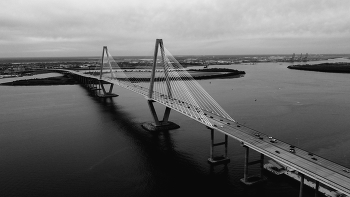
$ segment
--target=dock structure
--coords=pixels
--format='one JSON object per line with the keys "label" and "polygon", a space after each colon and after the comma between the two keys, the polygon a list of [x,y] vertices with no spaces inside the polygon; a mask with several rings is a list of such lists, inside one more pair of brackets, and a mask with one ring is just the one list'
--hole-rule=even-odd
{"label": "dock structure", "polygon": [[[169,125],[170,110],[174,110],[206,126],[210,131],[211,140],[210,149],[210,155],[208,162],[212,165],[223,164],[227,165],[229,162],[227,155],[228,136],[240,142],[245,151],[244,172],[244,176],[241,180],[244,184],[251,185],[266,180],[262,172],[265,157],[268,157],[292,169],[294,169],[301,175],[300,192],[299,196],[303,196],[303,177],[306,176],[314,180],[316,184],[315,195],[318,195],[318,185],[321,183],[334,189],[346,195],[350,196],[350,169],[316,155],[270,136],[247,127],[237,122],[228,115],[220,106],[185,70],[169,53],[165,48],[161,39],[157,39],[156,42],[153,66],[150,68],[151,72],[142,72],[142,76],[138,76],[133,72],[125,72],[119,67],[112,68],[112,64],[117,64],[110,60],[110,56],[106,47],[103,48],[102,63],[99,76],[71,70],[64,70],[73,75],[93,91],[102,90],[105,97],[112,94],[112,88],[116,85],[132,91],[145,97],[149,106],[152,117],[154,121],[151,125],[158,131],[177,128]],[[162,104],[165,108],[163,120],[159,120],[153,105],[155,103]],[[225,152],[223,156],[217,157],[213,155],[213,148],[221,145],[225,146]],[[249,176],[249,165],[260,165],[261,172],[257,175]],[[249,161],[249,157],[250,149],[260,153],[260,159],[256,161]],[[225,135],[225,142],[214,143],[214,133],[221,133]],[[105,63],[109,66],[111,76],[102,75],[102,68]],[[150,81],[144,82],[145,74],[149,74]],[[104,84],[110,84],[109,92],[105,90]],[[149,131],[153,128],[145,126]],[[158,48],[161,54],[158,58]],[[113,72],[118,72],[119,75],[114,75]],[[137,80],[137,77],[142,78],[142,80]],[[107,62],[103,60],[107,58]]]}

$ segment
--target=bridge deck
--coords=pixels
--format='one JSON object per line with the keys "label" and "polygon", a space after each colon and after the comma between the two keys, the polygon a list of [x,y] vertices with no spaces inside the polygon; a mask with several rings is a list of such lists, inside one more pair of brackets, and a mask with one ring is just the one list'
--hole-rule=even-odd
{"label": "bridge deck", "polygon": [[[289,151],[291,145],[279,140],[272,142],[267,135],[246,127],[235,122],[224,120],[220,121],[219,117],[213,117],[211,121],[215,129],[240,141],[245,145],[271,158],[316,180],[348,195],[350,194],[350,173],[346,172],[347,168],[301,149],[294,147],[295,153]],[[259,133],[259,136],[254,135]],[[259,138],[260,135],[262,139]]]}
{"label": "bridge deck", "polygon": [[[294,148],[295,153],[290,152],[291,145],[279,140],[276,142],[272,142],[268,135],[249,128],[234,121],[228,120],[204,110],[205,115],[213,126],[211,127],[239,141],[246,146],[271,158],[279,162],[284,165],[289,167],[326,185],[345,194],[350,196],[350,170],[345,167],[303,150],[296,147]],[[136,84],[128,84],[116,81],[117,80],[104,79],[104,81],[118,85],[147,97],[148,93],[148,88],[143,87]],[[187,106],[191,104],[184,103],[174,106],[168,98],[157,97],[155,101],[181,113],[203,124],[204,123],[193,117],[189,113],[178,108],[179,105]],[[69,71],[69,72],[86,77],[99,79],[96,77],[73,71]],[[196,109],[190,108],[188,110],[194,110]],[[263,139],[259,138],[260,135]]]}

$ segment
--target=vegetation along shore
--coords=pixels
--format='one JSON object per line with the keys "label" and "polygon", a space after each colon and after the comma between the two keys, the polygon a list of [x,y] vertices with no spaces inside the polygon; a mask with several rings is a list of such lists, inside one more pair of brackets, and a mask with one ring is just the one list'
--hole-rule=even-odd
{"label": "vegetation along shore", "polygon": [[[212,68],[208,69],[192,69],[188,70],[188,71],[194,79],[200,80],[201,79],[227,78],[241,77],[241,76],[245,74],[245,72],[243,71],[239,71],[234,69]],[[2,85],[23,86],[45,85],[70,85],[77,84],[77,83],[70,75],[66,74],[65,75],[58,77],[52,77],[40,79],[30,79],[18,80],[11,82],[0,84]],[[139,80],[149,81],[149,78],[140,78],[136,79],[134,78],[129,78],[130,81],[134,80],[141,81]]]}
{"label": "vegetation along shore", "polygon": [[307,64],[301,65],[293,65],[287,67],[290,69],[302,70],[311,71],[328,72],[337,73],[350,73],[350,63],[338,62],[340,63],[324,63],[311,65]]}

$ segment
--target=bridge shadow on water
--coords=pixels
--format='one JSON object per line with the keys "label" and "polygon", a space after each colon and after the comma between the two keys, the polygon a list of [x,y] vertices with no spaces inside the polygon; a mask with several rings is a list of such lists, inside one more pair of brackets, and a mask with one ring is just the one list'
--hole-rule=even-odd
{"label": "bridge shadow on water", "polygon": [[[90,95],[101,107],[105,114],[112,119],[117,128],[123,128],[115,131],[121,133],[132,145],[132,147],[137,149],[139,159],[141,160],[137,165],[141,165],[142,171],[140,185],[126,185],[122,188],[114,184],[115,182],[111,175],[109,178],[110,183],[105,183],[104,190],[96,190],[92,192],[98,195],[137,196],[185,196],[189,195],[193,196],[202,195],[215,195],[234,194],[234,188],[230,182],[230,179],[228,167],[218,166],[215,169],[204,161],[202,166],[192,159],[192,155],[182,151],[177,150],[176,143],[171,136],[173,131],[153,132],[144,130],[141,126],[142,123],[133,121],[132,117],[126,112],[112,99],[101,99]],[[106,179],[101,177],[98,179]]]}
{"label": "bridge shadow on water", "polygon": [[[231,168],[235,163],[228,164],[230,168],[227,165],[211,166],[204,160],[199,162],[193,158],[194,156],[184,151],[180,151],[172,136],[177,131],[150,132],[143,129],[140,122],[133,120],[133,117],[114,101],[114,99],[102,99],[95,97],[91,93],[91,98],[98,104],[105,114],[115,125],[115,131],[115,136],[121,136],[127,140],[133,151],[125,151],[125,155],[120,156],[112,155],[111,162],[98,168],[94,168],[90,174],[86,175],[82,175],[84,180],[86,178],[92,187],[82,193],[84,194],[96,196],[206,196],[210,195],[215,196],[227,195],[244,196],[279,196],[283,193],[287,193],[283,196],[297,196],[297,187],[288,193],[289,186],[279,185],[282,188],[273,188],[280,182],[274,181],[251,187],[244,186],[239,180],[243,174],[243,169],[239,166],[233,173]],[[133,153],[134,157],[127,156]],[[209,155],[209,143],[208,145],[208,157]],[[276,191],[271,193],[271,189]],[[296,182],[295,187],[299,186]]]}

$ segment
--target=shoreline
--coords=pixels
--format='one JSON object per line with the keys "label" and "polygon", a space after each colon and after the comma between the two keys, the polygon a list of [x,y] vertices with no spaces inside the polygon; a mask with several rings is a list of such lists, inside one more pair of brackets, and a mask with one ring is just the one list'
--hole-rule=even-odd
{"label": "shoreline", "polygon": [[350,63],[342,62],[338,62],[340,63],[323,63],[311,65],[307,64],[301,65],[291,65],[286,68],[298,70],[313,71],[321,72],[338,73],[350,73]]}
{"label": "shoreline", "polygon": [[[65,74],[65,75],[58,77],[53,77],[38,79],[37,78],[33,79],[27,79],[21,80],[21,79],[14,81],[0,84],[0,85],[7,86],[37,86],[58,85],[72,85],[79,84],[74,78],[69,75]],[[231,69],[210,68],[212,69],[191,69],[187,71],[193,72],[197,72],[195,73],[190,73],[193,78],[197,80],[214,79],[236,78],[237,78],[241,77],[245,75],[245,72],[232,69]],[[140,80],[148,81],[151,79],[147,78],[138,78],[138,82]],[[213,74],[207,75],[203,74],[208,72],[213,73],[219,73],[217,74]],[[132,77],[130,80],[132,81]]]}
{"label": "shoreline", "polygon": [[22,79],[10,82],[0,84],[2,86],[39,86],[58,85],[74,85],[79,83],[71,77],[67,75],[63,75],[63,76],[56,77],[40,78],[42,79],[37,78],[33,79]]}

